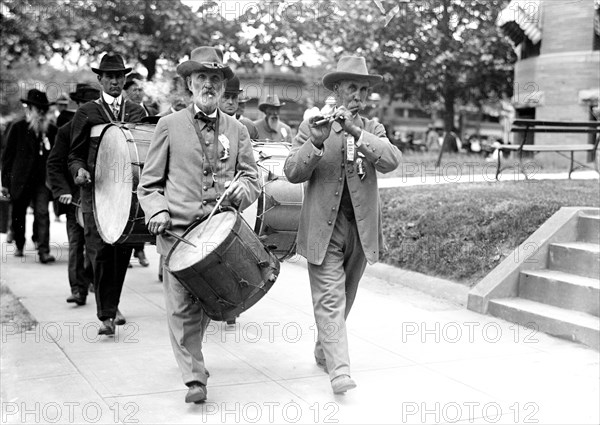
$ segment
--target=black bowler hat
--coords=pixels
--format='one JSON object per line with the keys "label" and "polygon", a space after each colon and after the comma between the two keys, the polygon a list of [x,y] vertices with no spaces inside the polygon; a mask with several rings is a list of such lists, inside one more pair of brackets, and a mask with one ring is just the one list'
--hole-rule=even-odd
{"label": "black bowler hat", "polygon": [[95,100],[99,98],[100,94],[100,90],[86,83],[77,83],[75,92],[71,92],[69,95],[72,100],[76,102],[83,103]]}
{"label": "black bowler hat", "polygon": [[37,89],[32,89],[28,91],[27,99],[21,98],[21,101],[29,105],[33,105],[42,108],[48,108],[55,103],[54,102],[50,103],[48,100],[46,93],[43,92]]}
{"label": "black bowler hat", "polygon": [[227,81],[226,87],[225,89],[225,93],[232,94],[239,94],[243,92],[243,91],[240,87],[240,81],[238,77],[234,75],[234,77],[228,80]]}
{"label": "black bowler hat", "polygon": [[100,64],[98,68],[91,67],[93,72],[100,75],[104,72],[123,72],[127,74],[133,69],[129,67],[126,67],[123,59],[121,55],[111,52],[104,55],[101,60]]}

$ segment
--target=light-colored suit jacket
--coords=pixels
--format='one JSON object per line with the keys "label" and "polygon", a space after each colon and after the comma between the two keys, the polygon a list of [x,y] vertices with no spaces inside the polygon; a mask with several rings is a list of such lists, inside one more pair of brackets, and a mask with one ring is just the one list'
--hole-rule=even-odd
{"label": "light-colored suit jacket", "polygon": [[[199,121],[202,139],[200,141],[194,126],[194,110],[192,106],[165,116],[158,121],[146,159],[138,188],[138,198],[145,213],[146,224],[154,215],[166,210],[171,216],[173,231],[181,235],[194,222],[211,213],[218,197],[225,192],[225,182],[232,180],[237,171],[243,172],[239,180],[244,189],[242,202],[238,207],[243,210],[257,199],[260,191],[257,169],[249,136],[246,127],[234,118],[219,112],[219,137],[226,137],[229,142],[229,159],[222,160],[224,149],[223,143],[215,138],[209,145],[205,144],[205,137],[210,137],[203,122]],[[166,255],[175,241],[172,237],[161,235],[157,238],[157,246],[159,253]],[[230,205],[226,198],[221,205],[225,206]],[[212,169],[216,180],[213,185]]]}
{"label": "light-colored suit jacket", "polygon": [[[303,121],[294,140],[290,153],[286,161],[284,171],[290,182],[295,183],[307,182],[298,231],[297,252],[313,264],[320,265],[323,261],[333,231],[341,200],[345,179],[351,196],[360,241],[367,260],[371,264],[378,261],[380,252],[385,248],[382,229],[380,203],[377,181],[377,171],[384,173],[393,171],[399,164],[401,153],[387,138],[384,127],[380,123],[357,116],[354,123],[363,129],[362,145],[356,149],[355,162],[348,162],[346,156],[346,136],[340,124],[336,122],[332,123],[331,133],[324,143],[322,157],[316,154],[317,150],[309,139],[310,133],[308,121]],[[356,161],[359,152],[364,156],[362,160],[366,176],[361,180],[357,172]]]}

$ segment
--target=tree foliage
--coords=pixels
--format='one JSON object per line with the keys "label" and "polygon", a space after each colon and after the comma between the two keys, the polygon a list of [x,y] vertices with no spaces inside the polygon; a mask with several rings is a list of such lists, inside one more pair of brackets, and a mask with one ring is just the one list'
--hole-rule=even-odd
{"label": "tree foliage", "polygon": [[223,20],[218,13],[209,13],[216,6],[210,2],[202,2],[199,9],[194,11],[188,6],[177,0],[65,0],[61,2],[50,2],[42,0],[4,0],[2,12],[3,40],[1,49],[3,66],[7,68],[19,60],[34,60],[47,59],[56,53],[66,55],[76,47],[83,56],[91,57],[110,50],[120,53],[130,60],[138,61],[147,68],[149,79],[155,74],[157,59],[166,59],[176,63],[196,46],[209,44],[218,45],[226,49],[235,44],[236,34],[240,31],[239,22]]}
{"label": "tree foliage", "polygon": [[[455,104],[479,104],[494,95],[512,94],[512,66],[516,56],[495,25],[495,18],[509,0],[417,0],[409,2],[393,0],[334,0],[258,1],[241,10],[238,2],[198,2],[194,10],[177,0],[67,0],[50,2],[45,0],[2,0],[1,18],[2,22],[1,64],[5,70],[18,62],[29,61],[39,63],[57,53],[64,56],[76,49],[85,57],[94,57],[103,51],[113,50],[123,54],[131,63],[138,62],[147,67],[149,79],[155,74],[157,60],[166,59],[174,64],[198,45],[217,45],[229,52],[239,66],[252,67],[267,59],[278,65],[302,66],[300,58],[312,51],[333,67],[341,54],[366,55],[371,71],[385,75],[385,92],[427,107],[440,102],[446,111],[446,126],[451,127]],[[239,5],[233,20],[224,18],[222,7],[231,10],[232,4]]]}

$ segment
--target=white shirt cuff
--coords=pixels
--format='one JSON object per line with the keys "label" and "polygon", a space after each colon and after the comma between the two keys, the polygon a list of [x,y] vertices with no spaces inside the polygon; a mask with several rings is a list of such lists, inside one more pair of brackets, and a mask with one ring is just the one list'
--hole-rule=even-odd
{"label": "white shirt cuff", "polygon": [[324,151],[323,148],[319,148],[315,146],[312,142],[311,140],[310,142],[313,148],[315,155],[319,156],[323,156]]}

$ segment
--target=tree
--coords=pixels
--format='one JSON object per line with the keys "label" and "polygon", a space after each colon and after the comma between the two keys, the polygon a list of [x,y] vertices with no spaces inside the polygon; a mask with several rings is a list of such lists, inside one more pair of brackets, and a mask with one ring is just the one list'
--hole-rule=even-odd
{"label": "tree", "polygon": [[137,60],[147,69],[149,80],[155,75],[157,59],[166,59],[175,63],[195,47],[208,44],[221,46],[227,49],[234,43],[240,30],[239,22],[225,20],[217,13],[208,13],[216,4],[202,1],[200,8],[195,11],[178,0],[68,0],[53,2],[41,0],[4,0],[2,10],[2,64],[6,69],[19,60],[32,60],[37,63],[57,53],[64,56],[76,48],[86,57],[93,57],[104,51],[112,50],[120,53],[130,60]]}
{"label": "tree", "polygon": [[495,25],[496,16],[509,0],[490,0],[485,2],[476,0],[423,0],[407,3],[386,0],[356,1],[339,2],[331,1],[319,2],[324,10],[334,11],[329,15],[320,15],[308,22],[280,21],[281,33],[295,32],[294,38],[300,42],[314,43],[317,49],[335,59],[346,53],[365,55],[370,62],[370,70],[384,75],[386,92],[424,106],[440,102],[444,105],[446,130],[453,126],[454,110],[457,102],[477,105],[491,96],[498,96],[503,92],[512,95],[512,74],[515,55]]}

